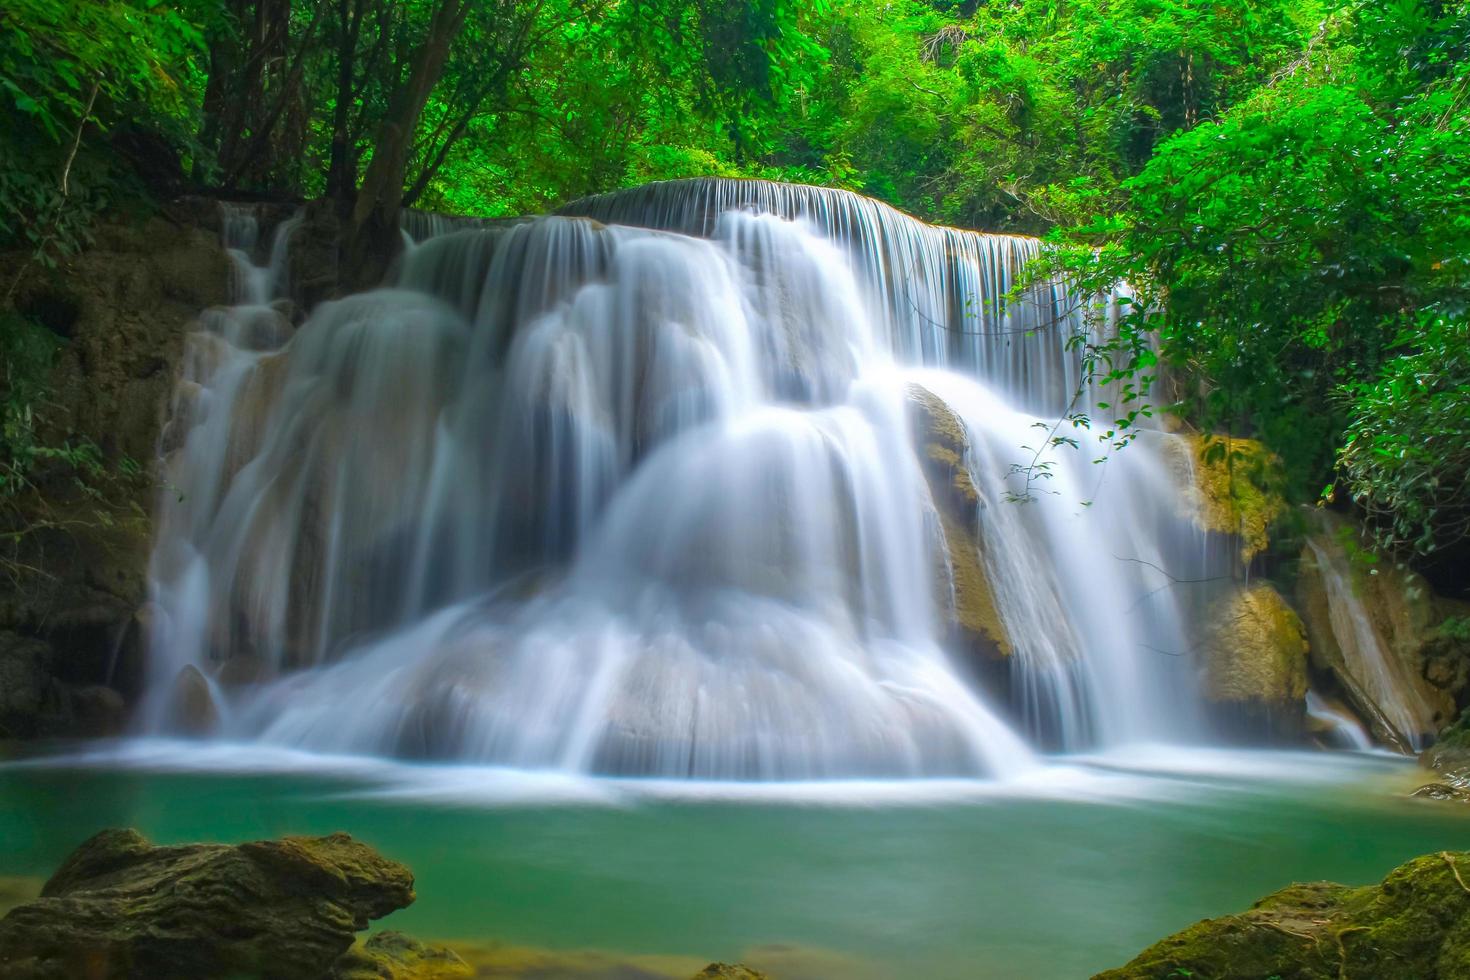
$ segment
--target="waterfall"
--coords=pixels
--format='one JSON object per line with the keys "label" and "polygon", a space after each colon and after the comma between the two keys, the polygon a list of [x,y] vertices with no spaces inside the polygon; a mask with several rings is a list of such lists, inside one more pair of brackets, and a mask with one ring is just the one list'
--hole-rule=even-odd
{"label": "waterfall", "polygon": [[1309,690],[1306,696],[1306,711],[1309,718],[1320,725],[1333,745],[1358,751],[1367,751],[1373,748],[1373,741],[1358,719],[1344,708],[1324,698],[1315,691]]}
{"label": "waterfall", "polygon": [[[1108,330],[1110,301],[1044,282],[1007,301],[1037,241],[932,227],[848,192],[753,181],[700,180],[658,184],[574,203],[555,216],[466,227],[410,218],[403,266],[391,287],[319,305],[299,328],[271,331],[239,325],[277,294],[289,229],[258,267],[250,229],[225,224],[249,284],[236,308],[211,314],[192,337],[165,444],[167,481],[152,569],[155,616],[145,726],[177,726],[180,684],[209,687],[216,735],[306,748],[633,775],[757,779],[1006,774],[1033,765],[1035,750],[1200,737],[1186,603],[1167,581],[1200,575],[1201,537],[1184,513],[1156,431],[1107,464],[1086,432],[1079,450],[1042,448],[1049,477],[1031,498],[1016,471],[1074,399],[1083,374],[1072,338]],[[956,549],[980,568],[1008,643],[1004,684],[972,670],[944,618],[958,587]],[[914,391],[930,392],[961,420],[963,449],[951,469],[975,489],[958,518],[976,537],[956,534],[914,425]]]}

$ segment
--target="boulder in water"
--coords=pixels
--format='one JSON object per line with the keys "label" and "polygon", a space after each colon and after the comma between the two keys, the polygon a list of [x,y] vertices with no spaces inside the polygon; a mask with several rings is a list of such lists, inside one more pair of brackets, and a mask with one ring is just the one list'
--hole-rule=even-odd
{"label": "boulder in water", "polygon": [[145,977],[151,980],[195,980],[246,976],[263,980],[294,980],[323,977],[370,921],[413,902],[413,879],[408,869],[343,833],[314,838],[292,837],[237,845],[201,844],[172,847],[154,846],[134,830],[114,829],[96,834],[70,855],[43,888],[40,898],[11,910],[0,923],[0,974],[12,980],[119,980]]}
{"label": "boulder in water", "polygon": [[1300,619],[1272,585],[1259,583],[1233,590],[1217,598],[1209,612],[1202,649],[1204,677],[1202,687],[1205,697],[1230,726],[1252,736],[1289,737],[1301,733],[1307,688],[1307,646]]}
{"label": "boulder in water", "polygon": [[170,706],[170,726],[183,734],[197,736],[207,735],[215,729],[220,719],[208,681],[194,665],[185,665],[176,676],[172,690]]}
{"label": "boulder in water", "polygon": [[750,969],[742,965],[730,965],[722,963],[712,963],[690,980],[767,980],[766,975]]}
{"label": "boulder in water", "polygon": [[1243,913],[1202,921],[1148,948],[1125,966],[1096,975],[1095,980],[1157,980],[1168,977],[1197,977],[1212,980],[1263,980],[1272,976],[1297,980],[1340,980],[1345,977],[1385,980],[1423,980],[1470,976],[1470,852],[1441,852],[1414,859],[1391,872],[1381,883],[1357,888],[1326,882],[1292,885],[1265,898]]}

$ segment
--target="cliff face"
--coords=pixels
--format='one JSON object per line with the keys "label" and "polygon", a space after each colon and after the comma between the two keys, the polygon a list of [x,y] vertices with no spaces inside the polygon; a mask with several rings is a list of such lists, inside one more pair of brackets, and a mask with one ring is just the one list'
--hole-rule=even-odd
{"label": "cliff face", "polygon": [[[152,477],[154,456],[187,330],[202,309],[228,300],[230,265],[220,242],[217,208],[212,201],[188,200],[168,204],[153,216],[119,215],[95,227],[92,244],[54,269],[29,270],[15,296],[14,311],[53,334],[57,349],[44,395],[33,406],[38,437],[46,446],[97,446],[100,466],[90,475],[42,459],[32,475],[33,490],[16,496],[4,514],[6,588],[0,590],[0,676],[8,682],[0,706],[0,737],[105,733],[122,723],[123,704],[140,686],[151,509],[160,489]],[[3,256],[0,261],[13,268],[23,256]]]}

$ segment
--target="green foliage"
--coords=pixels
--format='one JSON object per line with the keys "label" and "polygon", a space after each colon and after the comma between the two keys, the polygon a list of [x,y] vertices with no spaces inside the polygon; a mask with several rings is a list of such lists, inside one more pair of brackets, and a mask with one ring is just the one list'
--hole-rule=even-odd
{"label": "green foliage", "polygon": [[1288,460],[1291,496],[1304,501],[1335,480],[1339,462],[1352,494],[1378,516],[1386,545],[1426,552],[1461,540],[1467,529],[1464,301],[1470,228],[1463,202],[1470,193],[1470,111],[1466,104],[1470,23],[1465,3],[1400,3],[1344,7],[1327,20],[1302,55],[1221,116],[1164,142],[1138,175],[1121,185],[1127,201],[1116,217],[1082,226],[1066,236],[1074,247],[1052,261],[1095,289],[1129,281],[1142,300],[1124,320],[1116,352],[1131,375],[1145,368],[1129,360],[1143,337],[1156,337],[1163,362],[1187,381],[1180,411],[1202,426],[1260,438]]}
{"label": "green foliage", "polygon": [[45,394],[47,380],[59,342],[55,335],[39,324],[13,313],[0,316],[0,510],[32,488],[32,480],[38,467],[46,463],[52,463],[87,476],[100,476],[102,465],[99,452],[91,443],[48,445],[37,436],[36,407]]}
{"label": "green foliage", "polygon": [[1406,351],[1387,361],[1376,379],[1344,386],[1351,398],[1347,433],[1338,458],[1350,492],[1375,518],[1384,539],[1426,553],[1470,536],[1470,321],[1425,312],[1420,321],[1402,331],[1395,346]]}

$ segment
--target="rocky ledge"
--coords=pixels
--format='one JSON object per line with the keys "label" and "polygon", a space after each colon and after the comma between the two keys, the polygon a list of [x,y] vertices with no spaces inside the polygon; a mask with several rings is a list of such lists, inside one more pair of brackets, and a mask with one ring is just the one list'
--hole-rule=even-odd
{"label": "rocky ledge", "polygon": [[1470,852],[1441,852],[1414,859],[1391,872],[1381,883],[1357,888],[1326,882],[1291,885],[1261,900],[1246,912],[1202,921],[1153,945],[1124,967],[1097,975],[1093,980],[1158,980],[1187,977],[1215,980],[1343,980],[1445,980],[1470,976]]}
{"label": "rocky ledge", "polygon": [[[374,920],[414,902],[414,879],[408,868],[343,833],[226,845],[155,846],[134,830],[114,829],[96,834],[65,859],[34,901],[15,907],[0,920],[0,975],[10,980],[440,980],[475,977],[476,971],[454,952],[388,930],[356,944],[356,935]],[[698,976],[704,980],[766,980],[744,967],[712,964]]]}

